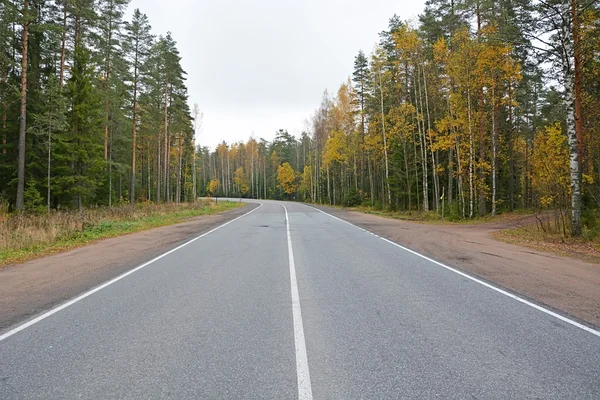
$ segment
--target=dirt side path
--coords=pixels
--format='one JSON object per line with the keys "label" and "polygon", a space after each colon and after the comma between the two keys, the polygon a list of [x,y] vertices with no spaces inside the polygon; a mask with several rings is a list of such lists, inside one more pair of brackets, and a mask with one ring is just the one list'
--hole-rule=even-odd
{"label": "dirt side path", "polygon": [[600,327],[600,265],[538,251],[498,241],[490,237],[492,232],[527,222],[518,220],[499,223],[464,225],[430,225],[397,220],[351,211],[320,207],[325,211],[432,258],[489,281],[555,309],[569,314],[587,323]]}
{"label": "dirt side path", "polygon": [[0,331],[29,317],[65,301],[153,258],[186,241],[247,212],[259,204],[248,204],[243,207],[212,215],[196,217],[182,223],[108,239],[66,252],[57,254],[15,265],[0,268]]}

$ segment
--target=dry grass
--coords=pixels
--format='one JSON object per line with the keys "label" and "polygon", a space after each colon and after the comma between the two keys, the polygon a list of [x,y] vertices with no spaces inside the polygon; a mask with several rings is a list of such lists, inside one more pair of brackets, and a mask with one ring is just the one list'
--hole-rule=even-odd
{"label": "dry grass", "polygon": [[85,209],[81,212],[75,211],[55,211],[49,214],[9,214],[0,208],[0,266],[33,258],[46,254],[61,251],[100,239],[176,223],[192,217],[217,213],[240,205],[236,203],[202,201],[194,204],[140,204],[134,207],[102,208]]}
{"label": "dry grass", "polygon": [[600,237],[595,232],[588,229],[584,229],[584,236],[575,238],[570,236],[570,225],[568,215],[563,211],[555,211],[535,215],[535,223],[517,227],[506,229],[493,233],[493,237],[499,240],[509,243],[527,247],[537,250],[553,253],[562,256],[577,258],[589,262],[596,263],[600,263]]}
{"label": "dry grass", "polygon": [[495,216],[487,215],[483,217],[477,217],[470,219],[460,219],[446,214],[446,218],[442,219],[441,214],[434,211],[400,211],[378,210],[370,206],[362,206],[344,208],[351,211],[355,211],[367,214],[377,215],[383,217],[412,222],[437,225],[475,224],[481,224],[505,221],[522,217],[523,213],[502,213]]}

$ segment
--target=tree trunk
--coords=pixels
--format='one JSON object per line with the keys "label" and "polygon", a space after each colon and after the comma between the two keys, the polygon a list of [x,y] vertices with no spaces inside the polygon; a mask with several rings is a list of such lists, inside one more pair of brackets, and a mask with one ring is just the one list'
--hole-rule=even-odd
{"label": "tree trunk", "polygon": [[[205,162],[204,152],[203,151],[201,152],[202,156],[202,166],[201,164],[202,172],[202,184],[205,186],[207,182],[206,181],[206,169],[204,164]],[[209,166],[210,164],[210,154],[209,156]]]}
{"label": "tree trunk", "polygon": [[334,171],[332,173],[332,191],[333,197],[332,195],[333,200],[333,204],[335,207],[336,203],[336,195],[335,178],[335,168]]}
{"label": "tree trunk", "polygon": [[227,182],[227,196],[231,195],[230,194],[231,179],[230,160],[229,154],[228,151],[226,155],[227,159],[227,178],[226,176]]}
{"label": "tree trunk", "polygon": [[112,181],[112,145],[109,150],[108,158],[109,178],[109,208],[112,207],[112,192],[113,188]]}
{"label": "tree trunk", "polygon": [[512,85],[509,81],[508,90],[508,108],[509,136],[508,140],[509,152],[509,205],[510,211],[514,211],[515,204],[514,199],[514,176],[515,172],[514,161],[514,142],[513,138],[514,134],[513,111],[512,100]]}
{"label": "tree trunk", "polygon": [[195,146],[194,144],[193,153],[193,198],[192,202],[196,202],[197,197],[197,168],[196,151]]}
{"label": "tree trunk", "polygon": [[63,5],[63,25],[62,29],[61,48],[60,70],[59,77],[59,85],[62,90],[64,79],[65,62],[66,42],[66,38],[68,26],[67,23],[67,8],[68,0],[64,0]]}
{"label": "tree trunk", "polygon": [[106,69],[105,74],[105,112],[104,135],[104,156],[106,160],[108,156],[108,134],[109,112],[110,73],[111,42],[112,40],[112,9],[113,5],[112,0],[110,3],[108,28],[107,47],[105,66]]}
{"label": "tree trunk", "polygon": [[[429,211],[428,185],[427,150],[427,142],[425,136],[425,132],[424,120],[422,125],[420,115],[422,116],[422,98],[421,101],[421,107],[419,107],[419,100],[421,97],[420,84],[417,86],[417,80],[419,75],[417,70],[416,76],[413,76],[413,80],[415,100],[415,106],[417,113],[417,125],[419,137],[422,172],[423,208],[425,212]],[[415,157],[415,163],[418,161]]]}
{"label": "tree trunk", "polygon": [[221,161],[220,165],[221,169],[221,187],[224,193],[225,177],[225,170],[224,166],[225,164],[224,159],[225,158],[221,157]]}
{"label": "tree trunk", "polygon": [[[577,135],[576,86],[574,70],[574,56],[576,52],[574,48],[574,44],[570,39],[568,34],[573,34],[563,26],[563,42],[565,54],[563,56],[563,69],[565,85],[565,101],[567,125],[567,133],[570,161],[571,199],[572,213],[571,217],[572,221],[572,236],[580,236],[582,233],[582,223],[581,219],[582,203],[582,197],[581,182],[582,174],[580,165],[579,148],[579,143]],[[576,1],[573,0],[571,4],[572,10],[569,10],[569,5],[565,4],[565,11],[570,11],[576,14]]]}
{"label": "tree trunk", "polygon": [[455,148],[451,147],[448,152],[448,204],[450,208],[452,207],[453,203],[453,196],[454,174],[454,149]]}
{"label": "tree trunk", "polygon": [[131,168],[130,197],[130,203],[135,205],[136,168],[136,144],[137,122],[137,100],[138,78],[138,70],[139,48],[139,39],[135,44],[134,67],[133,94],[132,115],[132,145]]}
{"label": "tree trunk", "polygon": [[[479,129],[478,158],[480,166],[477,167],[477,179],[478,183],[475,187],[479,186],[478,211],[478,215],[481,216],[485,215],[486,211],[485,197],[483,189],[485,182],[484,172],[481,164],[485,156],[484,141],[484,132],[485,128],[484,121],[484,100],[483,87],[479,87],[478,92]],[[482,29],[481,0],[477,0],[476,5],[477,33],[478,38],[480,38]]]}
{"label": "tree trunk", "polygon": [[16,204],[16,210],[22,210],[24,205],[25,162],[26,142],[26,130],[27,126],[26,121],[27,89],[28,33],[29,24],[28,19],[28,12],[29,0],[24,0],[23,7],[23,19],[22,58],[21,93],[20,117],[18,151],[18,178]]}
{"label": "tree trunk", "polygon": [[254,198],[255,198],[255,190],[254,171],[254,148],[252,148],[251,153],[251,197]]}
{"label": "tree trunk", "polygon": [[6,147],[7,139],[6,135],[7,127],[7,109],[6,90],[6,86],[8,74],[8,67],[3,71],[2,83],[1,81],[2,89],[2,154],[6,156]]}
{"label": "tree trunk", "polygon": [[168,135],[168,114],[169,92],[168,83],[165,87],[165,92],[164,115],[164,145],[163,152],[164,150],[163,181],[163,189],[164,193],[163,197],[165,202],[169,202],[168,191],[168,166],[169,162]]}
{"label": "tree trunk", "polygon": [[166,145],[166,149],[167,149],[166,153],[167,155],[165,160],[166,164],[165,185],[164,183],[165,189],[165,198],[167,202],[172,202],[173,200],[173,196],[172,198],[171,194],[170,173],[171,175],[170,166],[171,144],[171,143],[170,139]]}
{"label": "tree trunk", "polygon": [[486,215],[486,203],[485,194],[483,189],[485,185],[485,174],[482,166],[481,165],[485,158],[484,131],[485,133],[484,107],[483,90],[481,87],[479,93],[478,108],[479,106],[479,132],[478,155],[477,180],[477,187],[479,188],[478,205],[478,214],[480,217]]}
{"label": "tree trunk", "polygon": [[383,87],[382,82],[381,71],[379,71],[380,89],[381,114],[382,120],[383,145],[384,145],[385,169],[385,178],[387,190],[388,198],[388,206],[391,205],[391,195],[389,183],[389,167],[387,145],[387,139],[385,127],[384,103],[383,98]]}
{"label": "tree trunk", "polygon": [[[450,208],[450,212],[452,212],[453,200],[454,178],[454,146],[449,148],[448,159],[448,204]],[[449,134],[451,135],[454,140],[456,140],[457,136],[456,130],[454,124],[455,117],[452,111],[450,100],[450,95],[447,98],[448,111],[452,122],[453,122],[449,130]],[[451,89],[450,93],[453,94],[455,93],[455,87],[454,82],[455,81],[451,80]],[[454,2],[452,2],[452,15],[454,15]]]}
{"label": "tree trunk", "polygon": [[581,210],[582,206],[581,176],[578,141],[577,138],[577,132],[575,127],[576,119],[574,88],[574,80],[571,74],[567,74],[565,83],[566,91],[565,97],[567,114],[567,131],[570,159],[570,173],[572,196],[571,202],[572,208],[572,236],[580,236],[582,232]]}
{"label": "tree trunk", "polygon": [[48,141],[47,164],[47,214],[50,215],[51,197],[51,168],[52,134],[52,125],[50,122],[48,129]]}
{"label": "tree trunk", "polygon": [[151,154],[150,139],[148,136],[147,145],[146,159],[147,169],[147,192],[148,200],[151,201],[151,190],[152,192],[151,183]]}
{"label": "tree trunk", "polygon": [[[365,123],[364,100],[364,94],[361,96],[361,156],[361,162],[360,166],[361,170],[361,199],[364,199],[365,185],[365,168],[364,164],[365,160],[365,152],[364,148],[365,144]],[[364,92],[364,88],[361,90]]]}
{"label": "tree trunk", "polygon": [[369,179],[370,188],[371,202],[372,207],[374,204],[374,197],[375,193],[374,184],[373,174],[371,164],[370,158],[370,154],[367,154],[367,164]]}
{"label": "tree trunk", "polygon": [[468,101],[468,120],[469,142],[469,218],[473,218],[474,206],[474,148],[473,150],[474,143],[472,131],[471,105],[471,97],[469,91],[467,95]]}
{"label": "tree trunk", "polygon": [[406,140],[402,140],[403,151],[403,155],[405,167],[405,175],[406,183],[408,198],[408,208],[409,214],[412,210],[412,197],[410,176],[407,147]]}
{"label": "tree trunk", "polygon": [[332,203],[332,201],[330,189],[330,179],[329,168],[328,166],[326,170],[327,182],[327,192],[329,203],[330,206]]}
{"label": "tree trunk", "polygon": [[156,203],[161,203],[161,192],[162,194],[161,185],[162,180],[161,173],[162,168],[161,163],[161,136],[159,132],[157,135],[157,146],[156,151],[157,149],[156,176]]}
{"label": "tree trunk", "polygon": [[459,172],[458,175],[458,195],[460,199],[460,202],[462,218],[465,219],[466,217],[466,210],[465,212],[466,204],[463,182],[463,175],[461,163],[460,148],[459,143],[456,143],[457,161],[457,167]]}
{"label": "tree trunk", "polygon": [[497,188],[496,175],[497,153],[497,143],[496,120],[497,112],[499,108],[499,104],[496,103],[495,96],[495,88],[492,88],[492,102],[493,106],[492,119],[492,179],[492,210],[491,212],[492,216],[496,215],[496,194]]}
{"label": "tree trunk", "polygon": [[176,202],[179,203],[181,202],[182,177],[182,145],[181,136],[178,141],[178,153],[179,151],[178,157],[178,161],[177,182],[177,187]]}
{"label": "tree trunk", "polygon": [[437,163],[435,155],[433,148],[433,140],[431,136],[432,129],[431,128],[431,122],[429,106],[427,87],[427,81],[425,72],[425,68],[422,68],[424,87],[427,117],[427,126],[428,124],[427,136],[429,139],[432,164],[432,171],[434,187],[435,205],[435,210],[438,211],[440,206],[439,200],[439,178],[437,172]]}
{"label": "tree trunk", "polygon": [[572,29],[573,43],[573,57],[574,61],[573,68],[574,77],[575,113],[575,125],[578,148],[580,168],[584,164],[583,143],[583,123],[582,106],[581,83],[581,50],[579,30],[580,30],[577,0],[571,0]]}

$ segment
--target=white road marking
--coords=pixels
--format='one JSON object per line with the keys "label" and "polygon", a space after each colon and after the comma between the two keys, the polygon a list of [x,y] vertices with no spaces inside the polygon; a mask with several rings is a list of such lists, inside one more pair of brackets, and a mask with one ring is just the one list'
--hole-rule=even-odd
{"label": "white road marking", "polygon": [[261,203],[259,206],[246,213],[227,222],[178,246],[133,269],[128,271],[97,287],[59,306],[54,308],[47,312],[42,314],[35,318],[1,335],[0,336],[0,342],[33,325],[70,306],[103,289],[145,267],[182,248],[192,243],[245,216],[246,216],[263,206]]}
{"label": "white road marking", "polygon": [[476,278],[454,268],[437,261],[392,241],[342,219],[317,208],[307,205],[304,206],[311,208],[342,222],[375,236],[390,244],[433,263],[444,268],[495,291],[533,308],[592,334],[596,336],[600,337],[600,332],[585,325],[543,307],[502,289],[486,282]]}
{"label": "white road marking", "polygon": [[304,333],[299,295],[295,267],[290,229],[290,222],[287,209],[284,205],[280,203],[285,211],[288,249],[291,289],[295,345],[298,391],[298,396],[300,400],[313,400],[312,392]]}

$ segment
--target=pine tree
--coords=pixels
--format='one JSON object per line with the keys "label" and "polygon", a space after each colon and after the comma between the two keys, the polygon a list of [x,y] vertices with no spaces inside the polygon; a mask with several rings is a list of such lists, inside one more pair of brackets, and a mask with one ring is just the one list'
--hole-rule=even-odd
{"label": "pine tree", "polygon": [[56,157],[61,163],[57,180],[58,192],[73,201],[76,208],[81,210],[85,204],[95,203],[94,198],[96,190],[101,183],[102,171],[105,165],[102,155],[102,108],[100,96],[97,89],[94,85],[95,73],[92,65],[89,51],[79,44],[75,49],[73,66],[70,79],[67,81],[66,96],[70,104],[67,119],[69,126],[69,130],[62,141],[61,155]]}
{"label": "pine tree", "polygon": [[[47,83],[44,93],[44,97],[46,100],[46,108],[41,114],[32,114],[29,128],[29,132],[45,140],[47,151],[47,161],[46,198],[47,212],[50,213],[51,205],[52,171],[53,142],[56,142],[58,136],[67,129],[66,108],[66,101],[62,93],[57,75],[51,75]],[[31,179],[32,183],[35,180]]]}
{"label": "pine tree", "polygon": [[136,175],[136,152],[137,146],[136,139],[138,124],[138,93],[143,79],[142,77],[144,73],[143,66],[149,54],[149,50],[152,45],[153,38],[150,32],[151,28],[147,16],[136,9],[134,12],[131,23],[127,23],[127,33],[126,40],[124,44],[125,52],[129,54],[132,72],[132,80],[131,84],[132,90],[132,131],[131,170],[130,195],[130,201],[133,205],[135,201]]}
{"label": "pine tree", "polygon": [[104,61],[103,69],[104,81],[104,110],[105,114],[104,133],[104,157],[108,160],[109,134],[109,121],[111,117],[110,113],[109,100],[111,96],[110,90],[111,76],[111,63],[115,53],[120,51],[119,46],[119,34],[123,23],[122,19],[124,12],[129,0],[101,0],[99,3],[100,16],[99,21],[100,34],[98,37],[98,46],[100,50],[99,54]]}
{"label": "pine tree", "polygon": [[26,135],[27,125],[26,121],[27,101],[27,81],[28,59],[28,40],[29,26],[31,22],[31,18],[28,0],[24,0],[22,8],[22,36],[21,75],[21,96],[19,133],[18,148],[18,164],[17,169],[18,177],[16,201],[15,209],[19,210],[23,209],[24,205],[25,167],[26,147]]}
{"label": "pine tree", "polygon": [[365,188],[365,154],[364,149],[366,125],[365,124],[366,103],[369,92],[369,70],[368,61],[361,49],[356,57],[354,62],[353,81],[354,83],[360,110],[360,130],[361,136],[360,147],[361,151],[360,172],[360,178],[361,196],[364,196]]}

